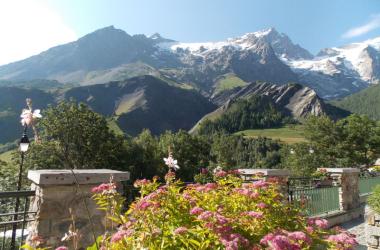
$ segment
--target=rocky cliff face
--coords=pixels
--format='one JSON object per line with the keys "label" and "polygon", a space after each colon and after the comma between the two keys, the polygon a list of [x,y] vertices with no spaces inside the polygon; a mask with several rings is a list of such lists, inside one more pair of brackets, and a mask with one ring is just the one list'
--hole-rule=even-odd
{"label": "rocky cliff face", "polygon": [[248,98],[253,95],[262,95],[270,97],[277,106],[282,109],[290,115],[297,119],[305,118],[309,115],[319,116],[325,114],[333,116],[334,118],[347,115],[347,112],[333,107],[322,100],[313,89],[297,84],[287,84],[279,86],[277,85],[264,82],[260,82],[256,83],[252,83],[245,87],[237,88],[212,96],[212,101],[217,105],[221,106],[220,110],[226,110],[232,101],[242,98]]}

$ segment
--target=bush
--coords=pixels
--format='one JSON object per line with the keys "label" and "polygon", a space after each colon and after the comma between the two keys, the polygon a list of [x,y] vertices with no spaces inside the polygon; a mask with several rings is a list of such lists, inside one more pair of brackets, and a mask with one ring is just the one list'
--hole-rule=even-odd
{"label": "bush", "polygon": [[380,214],[380,185],[377,185],[374,189],[372,194],[368,197],[368,203],[371,208],[377,213]]}
{"label": "bush", "polygon": [[104,184],[94,189],[94,197],[103,209],[107,211],[113,221],[120,224],[116,232],[108,237],[106,233],[100,241],[103,249],[121,250],[128,249],[271,249],[277,250],[296,249],[351,249],[357,244],[353,236],[346,232],[339,229],[327,229],[328,225],[327,221],[322,219],[308,219],[302,215],[298,209],[291,206],[279,191],[278,180],[260,181],[248,184],[243,184],[241,179],[224,171],[220,171],[215,174],[216,183],[194,184],[185,187],[181,181],[175,179],[174,173],[170,172],[165,176],[166,184],[161,187],[156,178],[152,181],[146,180],[136,181],[135,186],[141,188],[141,197],[136,200],[124,215],[120,215],[122,200],[116,197],[117,193],[111,190],[112,186]]}

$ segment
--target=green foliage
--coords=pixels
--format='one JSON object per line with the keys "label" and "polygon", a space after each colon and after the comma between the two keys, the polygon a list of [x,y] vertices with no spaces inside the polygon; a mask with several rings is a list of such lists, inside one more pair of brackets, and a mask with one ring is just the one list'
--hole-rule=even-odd
{"label": "green foliage", "polygon": [[376,213],[380,214],[380,185],[377,185],[373,190],[372,194],[368,197],[367,201],[369,205]]}
{"label": "green foliage", "polygon": [[201,123],[199,130],[199,134],[211,134],[215,132],[225,132],[232,133],[243,130],[258,128],[267,128],[280,126],[285,116],[277,109],[271,99],[263,96],[253,96],[248,99],[241,99],[232,104],[228,110],[218,118],[213,121],[207,120]]}
{"label": "green foliage", "polygon": [[299,177],[308,177],[318,168],[323,166],[321,162],[323,156],[320,155],[312,151],[314,153],[310,153],[311,147],[309,143],[298,143],[296,144],[288,145],[284,145],[281,149],[281,167],[290,170],[292,175]]}
{"label": "green foliage", "polygon": [[26,166],[31,169],[38,168],[63,168],[67,169],[74,168],[100,168],[125,169],[128,162],[128,155],[123,144],[123,138],[112,133],[108,127],[106,119],[100,115],[92,111],[85,105],[72,102],[62,102],[54,107],[50,107],[43,113],[44,117],[39,121],[38,126],[42,140],[41,144],[33,143],[26,158]]}
{"label": "green foliage", "polygon": [[275,168],[280,162],[280,155],[279,151],[281,147],[278,141],[277,141],[263,137],[255,138],[246,138],[242,136],[222,134],[214,134],[212,137],[211,156],[214,161],[214,165],[219,165],[225,169],[238,168]]}
{"label": "green foliage", "polygon": [[[176,173],[178,177],[185,181],[192,181],[195,174],[199,173],[201,167],[208,167],[210,160],[211,160],[210,155],[211,143],[204,137],[195,135],[193,136],[186,132],[182,130],[177,133],[167,132],[160,136],[160,141],[159,145],[161,152],[163,152],[162,158],[167,156],[169,146],[175,158],[180,164],[180,168]],[[167,170],[165,166],[165,173]]]}
{"label": "green foliage", "polygon": [[325,116],[321,117],[310,117],[305,124],[305,136],[311,144],[311,146],[317,154],[324,156],[319,158],[322,166],[339,167],[353,167],[363,165],[369,166],[373,162],[380,156],[380,126],[374,121],[365,116],[352,115],[336,122]]}
{"label": "green foliage", "polygon": [[353,113],[364,115],[368,115],[371,119],[380,120],[380,86],[379,84],[371,86],[359,92],[346,97],[340,100],[330,102],[336,106],[347,110]]}

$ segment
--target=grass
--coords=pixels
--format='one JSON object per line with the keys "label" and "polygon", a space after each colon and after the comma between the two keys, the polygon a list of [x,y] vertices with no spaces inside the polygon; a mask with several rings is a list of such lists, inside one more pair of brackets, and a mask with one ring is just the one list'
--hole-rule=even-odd
{"label": "grass", "polygon": [[223,76],[217,81],[217,86],[215,92],[218,93],[225,90],[232,89],[237,87],[246,86],[247,84],[247,83],[238,77],[232,74],[228,74]]}
{"label": "grass", "polygon": [[1,161],[10,162],[12,157],[12,152],[13,154],[14,150],[10,150],[0,154],[0,159]]}
{"label": "grass", "polygon": [[106,121],[108,122],[108,126],[110,129],[111,130],[117,135],[124,135],[124,133],[119,126],[115,120],[116,119],[110,118]]}
{"label": "grass", "polygon": [[277,139],[283,142],[288,144],[292,144],[306,141],[303,134],[303,126],[301,125],[298,125],[294,126],[287,126],[279,128],[263,129],[255,129],[240,131],[235,134],[240,134],[247,137],[265,137],[275,139]]}

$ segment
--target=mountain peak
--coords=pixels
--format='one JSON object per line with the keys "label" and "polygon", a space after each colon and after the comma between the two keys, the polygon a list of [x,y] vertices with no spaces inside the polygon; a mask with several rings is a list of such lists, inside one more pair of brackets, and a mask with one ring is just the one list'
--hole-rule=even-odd
{"label": "mountain peak", "polygon": [[160,34],[156,32],[157,33],[155,33],[150,36],[149,37],[149,38],[155,40],[164,38],[160,35]]}
{"label": "mountain peak", "polygon": [[271,34],[272,35],[279,35],[278,31],[273,27],[272,27],[258,31],[252,33],[257,37],[262,37],[267,36]]}

